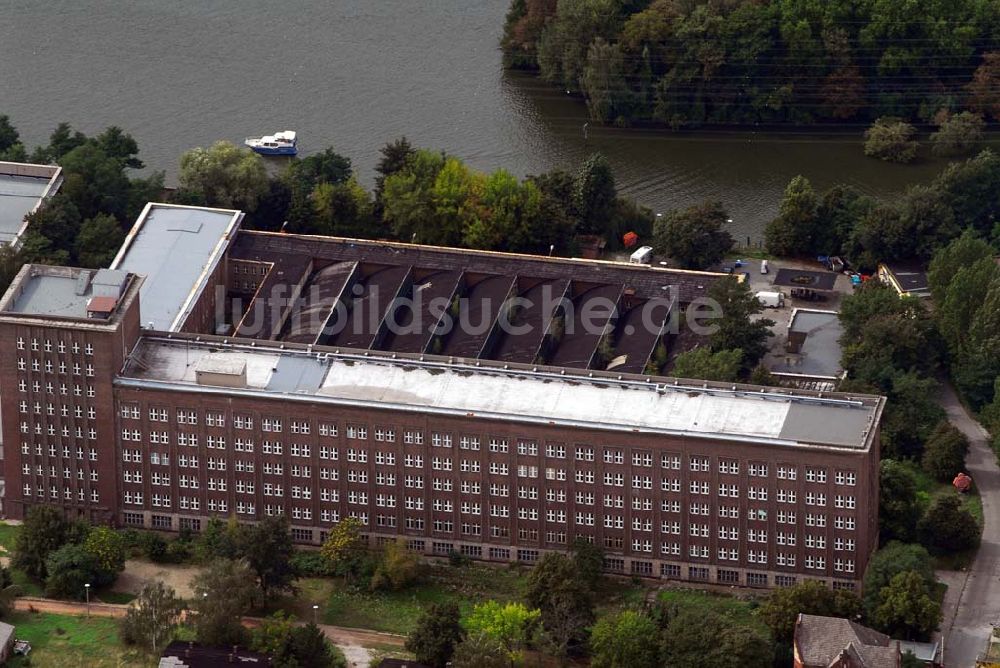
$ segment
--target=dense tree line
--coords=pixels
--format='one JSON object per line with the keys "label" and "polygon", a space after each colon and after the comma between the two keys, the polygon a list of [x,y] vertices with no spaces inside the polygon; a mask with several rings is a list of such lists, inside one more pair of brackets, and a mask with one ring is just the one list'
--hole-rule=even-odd
{"label": "dense tree line", "polygon": [[929,261],[939,249],[968,230],[1000,248],[1000,156],[988,149],[972,158],[948,165],[930,184],[910,186],[899,199],[889,202],[880,202],[848,186],[840,185],[818,194],[807,179],[799,175],[790,182],[780,205],[779,215],[766,228],[765,239],[769,252],[785,256],[845,255],[859,269],[873,271],[877,263],[904,260]]}
{"label": "dense tree line", "polygon": [[1000,17],[992,0],[832,0],[828,2],[733,0],[511,0],[501,41],[506,67],[537,70],[544,79],[561,88],[584,95],[593,119],[620,124],[648,120],[679,128],[706,124],[807,123],[861,121],[888,115],[929,121],[942,110],[953,112],[971,109],[1000,119],[1000,52],[991,51],[1000,39]]}

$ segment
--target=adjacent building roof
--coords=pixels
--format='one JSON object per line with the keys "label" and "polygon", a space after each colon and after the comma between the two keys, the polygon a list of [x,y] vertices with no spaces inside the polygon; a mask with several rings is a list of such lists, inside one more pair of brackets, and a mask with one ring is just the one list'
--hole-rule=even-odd
{"label": "adjacent building roof", "polygon": [[[120,297],[129,286],[132,276],[126,272],[103,270],[102,279],[105,283],[100,286],[94,284],[95,270],[41,265],[24,265],[0,303],[0,311],[29,316],[70,319],[87,319],[91,303],[97,301],[102,302],[101,312],[112,313]],[[115,296],[100,293],[110,290]]]}
{"label": "adjacent building roof", "polygon": [[55,166],[0,161],[0,244],[18,244],[26,226],[25,217],[36,210],[45,199],[55,194],[62,182],[61,167]]}
{"label": "adjacent building roof", "polygon": [[795,627],[794,650],[803,668],[826,668],[835,665],[845,668],[898,668],[900,653],[899,642],[883,634],[849,620],[841,618],[799,614]]}
{"label": "adjacent building roof", "polygon": [[263,654],[252,652],[243,648],[206,646],[191,642],[175,641],[169,644],[160,656],[159,668],[216,668],[220,666],[232,664],[253,668],[260,668],[272,666],[270,658]]}
{"label": "adjacent building roof", "polygon": [[791,288],[803,288],[821,291],[832,291],[836,282],[837,274],[829,271],[817,271],[784,267],[779,269],[773,282],[775,286]]}
{"label": "adjacent building roof", "polygon": [[[541,424],[560,424],[601,430],[660,433],[700,438],[863,449],[869,446],[883,401],[875,397],[852,397],[698,381],[670,380],[596,372],[574,372],[527,366],[477,362],[462,363],[439,357],[387,355],[308,347],[290,348],[198,340],[187,337],[145,337],[135,348],[121,377],[116,381],[119,385],[235,395],[241,394],[405,411],[414,411]],[[227,356],[246,364],[245,388],[215,387],[198,383],[199,360],[210,354],[215,365]]]}
{"label": "adjacent building roof", "polygon": [[241,211],[150,203],[143,210],[111,265],[111,269],[129,271],[146,277],[140,293],[141,318],[143,325],[161,331],[174,331],[179,329],[202,293],[207,288],[210,276],[221,260],[243,218]]}
{"label": "adjacent building roof", "polygon": [[843,331],[837,312],[832,311],[797,308],[793,310],[788,329],[788,340],[791,350],[783,358],[784,363],[778,362],[771,365],[771,372],[799,376],[811,379],[837,379],[841,374],[841,349],[839,341]]}
{"label": "adjacent building roof", "polygon": [[905,262],[897,262],[895,263],[879,263],[878,268],[878,275],[882,280],[890,285],[902,296],[914,296],[922,298],[931,296],[926,268],[919,263]]}

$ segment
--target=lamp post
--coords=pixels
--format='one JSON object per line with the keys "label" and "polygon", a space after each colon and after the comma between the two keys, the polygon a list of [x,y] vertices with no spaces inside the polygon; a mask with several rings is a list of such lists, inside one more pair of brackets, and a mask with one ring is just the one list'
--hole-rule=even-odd
{"label": "lamp post", "polygon": [[314,615],[314,624],[318,625],[318,611],[319,607],[318,604],[313,604],[312,607]]}
{"label": "lamp post", "polygon": [[85,589],[87,616],[88,618],[90,615],[90,607],[89,594],[91,586],[90,582],[84,585]]}

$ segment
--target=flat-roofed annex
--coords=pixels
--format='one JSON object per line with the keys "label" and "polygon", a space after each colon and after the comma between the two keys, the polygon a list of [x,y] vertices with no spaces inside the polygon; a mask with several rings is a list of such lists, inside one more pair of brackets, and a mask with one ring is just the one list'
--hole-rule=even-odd
{"label": "flat-roofed annex", "polygon": [[208,286],[211,275],[222,259],[244,215],[241,211],[154,203],[147,203],[111,265],[111,269],[129,271],[146,277],[140,293],[141,318],[143,325],[161,331],[176,331],[181,327],[201,294]]}
{"label": "flat-roofed annex", "polygon": [[[38,318],[76,322],[91,327],[113,324],[123,304],[131,298],[128,294],[141,279],[132,274],[116,271],[83,269],[71,267],[28,264],[23,266],[0,301],[0,317],[23,319],[28,318]],[[110,318],[91,317],[88,312],[91,302],[96,299],[114,300],[103,312],[110,313]],[[94,278],[100,274],[104,283],[98,284]]]}
{"label": "flat-roofed annex", "polygon": [[[632,433],[655,433],[794,446],[868,449],[884,402],[880,397],[835,395],[674,379],[654,381],[644,377],[482,363],[423,356],[383,356],[361,351],[300,349],[182,338],[145,336],[139,341],[116,384],[127,386],[252,396],[493,419],[516,422],[549,424]],[[246,364],[246,386],[238,389],[198,385],[195,373],[200,359],[209,354],[216,360],[231,355]]]}
{"label": "flat-roofed annex", "polygon": [[26,217],[37,209],[43,201],[54,194],[62,183],[62,172],[60,166],[0,161],[0,244],[19,246],[23,234],[27,226]]}

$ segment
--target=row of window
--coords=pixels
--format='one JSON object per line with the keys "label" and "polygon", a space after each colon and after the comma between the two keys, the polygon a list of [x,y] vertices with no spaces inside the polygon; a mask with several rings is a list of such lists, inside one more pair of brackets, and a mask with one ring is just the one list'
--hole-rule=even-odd
{"label": "row of window", "polygon": [[[81,349],[86,356],[92,356],[94,351],[93,344],[87,343],[82,346],[76,341],[72,341],[68,344],[61,339],[54,342],[48,338],[41,340],[34,337],[30,339],[30,351],[57,352],[64,355],[68,350],[75,354],[80,354]],[[16,346],[18,350],[26,350],[26,340],[22,337],[18,337],[16,341]]]}
{"label": "row of window", "polygon": [[[76,361],[70,365],[64,361],[60,361],[55,365],[52,360],[46,360],[43,362],[36,358],[30,358],[30,368],[32,372],[38,372],[53,373],[57,370],[60,375],[64,375],[70,373],[75,376],[79,376],[84,375],[88,377],[94,377],[94,366],[88,363],[83,365]],[[29,366],[29,361],[22,357],[18,357],[17,367],[19,371],[27,371]]]}
{"label": "row of window", "polygon": [[[73,500],[73,490],[65,486],[60,494],[59,488],[54,485],[50,485],[49,490],[49,500],[56,500],[71,501]],[[87,490],[81,487],[76,490],[76,502],[86,502],[88,498]],[[37,484],[34,488],[35,496],[39,499],[45,499],[45,485]],[[100,503],[100,498],[99,493],[97,489],[91,489],[89,493],[89,501],[92,503]],[[25,483],[23,486],[23,494],[26,499],[32,497],[32,484]]]}

